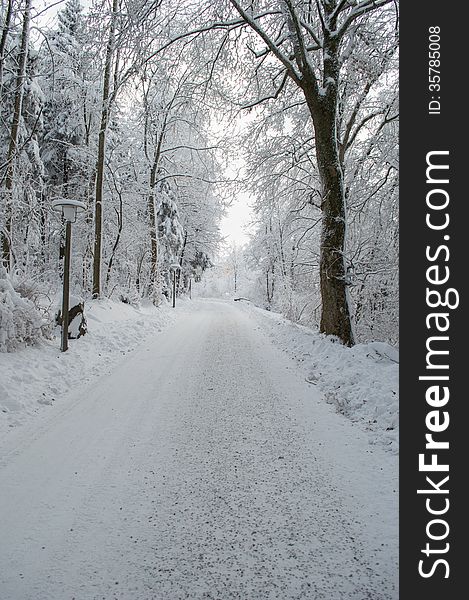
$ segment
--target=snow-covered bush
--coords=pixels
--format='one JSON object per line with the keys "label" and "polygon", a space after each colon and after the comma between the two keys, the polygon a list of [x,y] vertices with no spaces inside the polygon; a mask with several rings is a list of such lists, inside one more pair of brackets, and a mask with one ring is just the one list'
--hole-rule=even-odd
{"label": "snow-covered bush", "polygon": [[49,335],[51,329],[51,325],[39,311],[31,300],[21,295],[19,291],[15,289],[13,282],[3,266],[0,266],[0,352],[10,352],[25,345],[31,345],[36,343],[43,337]]}

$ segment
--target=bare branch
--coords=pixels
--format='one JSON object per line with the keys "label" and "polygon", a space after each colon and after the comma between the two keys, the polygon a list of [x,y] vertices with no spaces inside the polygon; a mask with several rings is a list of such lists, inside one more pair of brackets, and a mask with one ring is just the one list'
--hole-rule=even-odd
{"label": "bare branch", "polygon": [[284,88],[289,77],[289,73],[285,70],[282,80],[276,91],[273,94],[266,96],[248,104],[243,105],[241,109],[250,109],[263,103],[266,101],[273,99],[277,99]]}
{"label": "bare branch", "polygon": [[219,148],[219,146],[215,146],[201,147],[199,148],[186,145],[178,145],[180,146],[176,146],[169,148],[165,148],[165,149],[161,151],[161,154],[168,152],[177,150],[182,149],[186,149],[196,151],[205,151],[214,150]]}
{"label": "bare branch", "polygon": [[266,44],[272,52],[285,67],[291,77],[299,86],[302,79],[300,74],[296,70],[293,64],[283,53],[280,49],[260,26],[256,21],[256,18],[249,15],[241,6],[237,0],[229,0],[246,24],[248,24],[261,38]]}
{"label": "bare branch", "polygon": [[341,26],[337,34],[339,38],[343,36],[346,32],[351,24],[358,18],[364,15],[393,2],[395,0],[366,0],[366,1],[359,3],[350,13]]}
{"label": "bare branch", "polygon": [[310,71],[308,61],[307,52],[304,43],[304,41],[298,16],[292,4],[291,0],[283,0],[290,14],[291,22],[294,31],[291,31],[292,36],[294,35],[296,39],[295,55],[297,51],[300,55],[295,57],[301,72]]}
{"label": "bare branch", "polygon": [[319,38],[310,25],[303,20],[300,20],[301,25],[310,35],[314,41],[316,45],[317,46],[314,46],[308,47],[308,50],[314,50],[322,48],[322,44]]}

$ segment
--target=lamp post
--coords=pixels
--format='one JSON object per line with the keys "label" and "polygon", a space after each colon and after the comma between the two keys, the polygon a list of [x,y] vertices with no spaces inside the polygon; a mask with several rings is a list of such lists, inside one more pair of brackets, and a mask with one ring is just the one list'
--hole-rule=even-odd
{"label": "lamp post", "polygon": [[170,266],[170,270],[172,271],[173,275],[173,284],[172,303],[172,307],[175,308],[176,302],[176,283],[177,273],[181,268],[181,266],[177,263],[175,263]]}
{"label": "lamp post", "polygon": [[64,352],[68,349],[69,303],[70,267],[71,241],[71,224],[75,222],[78,212],[83,212],[86,207],[84,203],[76,200],[60,198],[52,201],[52,209],[57,212],[61,213],[66,223],[66,230],[65,253],[63,281],[62,318],[61,351]]}

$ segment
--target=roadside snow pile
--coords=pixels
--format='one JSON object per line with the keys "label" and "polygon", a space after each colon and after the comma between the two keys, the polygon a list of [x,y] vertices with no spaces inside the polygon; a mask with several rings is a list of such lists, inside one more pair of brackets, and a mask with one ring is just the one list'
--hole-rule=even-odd
{"label": "roadside snow pile", "polygon": [[269,312],[250,305],[245,308],[262,318],[273,341],[300,363],[304,363],[306,380],[320,389],[327,401],[334,405],[339,412],[352,420],[364,424],[370,435],[370,441],[374,444],[382,444],[394,453],[398,453],[399,443],[399,394],[398,387],[399,365],[399,353],[395,348],[385,343],[377,342],[356,345],[352,348],[347,348],[332,338],[321,334],[306,327],[297,325],[278,314]]}
{"label": "roadside snow pile", "polygon": [[151,304],[136,308],[127,304],[105,300],[88,302],[85,307],[88,329],[88,334],[77,340],[69,340],[69,351],[60,353],[60,328],[56,328],[53,339],[40,341],[37,345],[9,353],[0,353],[0,435],[23,421],[40,410],[41,405],[52,405],[71,389],[81,386],[94,379],[109,373],[116,363],[151,335],[159,331],[175,319],[175,313],[166,305],[156,308]]}
{"label": "roadside snow pile", "polygon": [[10,277],[3,266],[0,266],[0,353],[11,352],[22,347],[38,343],[44,336],[49,334],[51,327],[44,317],[37,309],[31,300],[23,296],[16,290]]}

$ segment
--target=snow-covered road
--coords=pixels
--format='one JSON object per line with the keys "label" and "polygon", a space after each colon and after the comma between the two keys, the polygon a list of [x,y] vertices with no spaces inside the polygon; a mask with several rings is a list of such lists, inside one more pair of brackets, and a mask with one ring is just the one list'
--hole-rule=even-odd
{"label": "snow-covered road", "polygon": [[39,422],[26,424],[0,445],[0,600],[114,600],[240,599],[380,600],[397,598],[397,457],[369,444],[367,434],[328,406],[289,358],[273,346],[256,318],[233,303],[199,300],[170,327],[124,358],[112,373],[68,396]]}

